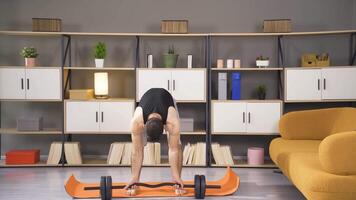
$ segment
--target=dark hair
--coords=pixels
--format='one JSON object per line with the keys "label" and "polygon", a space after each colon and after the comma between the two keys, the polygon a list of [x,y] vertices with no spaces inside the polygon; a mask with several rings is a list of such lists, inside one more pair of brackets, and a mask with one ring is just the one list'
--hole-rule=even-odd
{"label": "dark hair", "polygon": [[145,126],[146,126],[147,141],[150,142],[158,142],[160,139],[161,134],[162,136],[163,130],[163,123],[161,119],[157,118],[150,118],[152,119],[148,119]]}

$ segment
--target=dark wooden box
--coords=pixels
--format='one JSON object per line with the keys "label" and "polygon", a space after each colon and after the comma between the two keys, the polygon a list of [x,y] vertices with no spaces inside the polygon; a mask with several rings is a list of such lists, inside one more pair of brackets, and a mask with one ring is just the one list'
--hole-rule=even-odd
{"label": "dark wooden box", "polygon": [[60,32],[62,29],[62,23],[61,19],[55,18],[32,18],[32,31],[37,32]]}

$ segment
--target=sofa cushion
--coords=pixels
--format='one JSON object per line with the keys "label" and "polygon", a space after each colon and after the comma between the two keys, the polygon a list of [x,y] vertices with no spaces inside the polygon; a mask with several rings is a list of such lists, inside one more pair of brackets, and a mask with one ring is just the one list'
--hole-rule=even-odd
{"label": "sofa cushion", "polygon": [[319,145],[321,141],[317,140],[288,140],[281,138],[277,138],[273,140],[272,141],[269,147],[269,151],[271,159],[279,166],[284,173],[285,175],[289,176],[288,165],[289,161],[289,157],[291,153],[300,152],[308,152],[317,153],[318,151]]}
{"label": "sofa cushion", "polygon": [[325,171],[335,174],[342,175],[356,175],[356,131],[348,132],[335,134],[328,137],[324,139],[321,143],[319,147],[319,158],[321,165]]}
{"label": "sofa cushion", "polygon": [[318,153],[312,153],[294,153],[290,154],[289,161],[289,178],[304,195],[309,199],[316,199],[314,195],[319,193],[325,196],[329,196],[326,194],[330,194],[330,196],[337,197],[339,196],[344,198],[334,198],[337,199],[352,199],[356,193],[356,176],[354,175],[344,176],[332,174],[327,172],[323,170],[321,165],[319,159]]}

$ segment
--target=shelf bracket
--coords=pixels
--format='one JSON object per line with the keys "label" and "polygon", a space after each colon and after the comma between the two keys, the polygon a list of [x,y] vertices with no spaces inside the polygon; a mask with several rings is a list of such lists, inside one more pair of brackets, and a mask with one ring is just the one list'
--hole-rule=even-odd
{"label": "shelf bracket", "polygon": [[349,65],[354,65],[356,57],[356,50],[355,39],[356,33],[351,33],[350,38],[350,56]]}

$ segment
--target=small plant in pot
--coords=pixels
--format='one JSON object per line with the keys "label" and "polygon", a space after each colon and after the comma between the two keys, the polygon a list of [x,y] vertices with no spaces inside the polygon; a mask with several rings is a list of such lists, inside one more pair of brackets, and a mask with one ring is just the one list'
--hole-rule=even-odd
{"label": "small plant in pot", "polygon": [[175,50],[173,45],[169,47],[168,53],[163,55],[164,67],[171,68],[177,67],[176,66],[179,54],[175,54]]}
{"label": "small plant in pot", "polygon": [[96,68],[103,68],[104,64],[104,60],[106,56],[106,47],[105,43],[101,42],[98,42],[95,47],[94,53],[95,61]]}
{"label": "small plant in pot", "polygon": [[256,90],[258,97],[259,100],[265,100],[266,98],[266,92],[267,90],[266,85],[262,84],[261,84],[257,86]]}
{"label": "small plant in pot", "polygon": [[260,68],[264,68],[269,66],[269,57],[265,57],[261,55],[262,56],[257,57],[256,60],[256,66]]}
{"label": "small plant in pot", "polygon": [[39,54],[37,52],[36,48],[32,47],[24,47],[20,53],[25,59],[25,66],[28,67],[34,67],[35,65],[35,61],[37,57]]}

